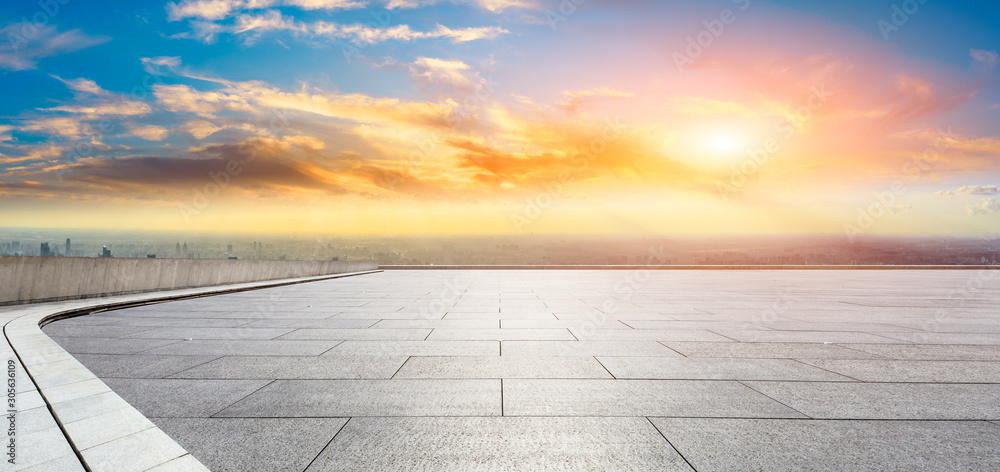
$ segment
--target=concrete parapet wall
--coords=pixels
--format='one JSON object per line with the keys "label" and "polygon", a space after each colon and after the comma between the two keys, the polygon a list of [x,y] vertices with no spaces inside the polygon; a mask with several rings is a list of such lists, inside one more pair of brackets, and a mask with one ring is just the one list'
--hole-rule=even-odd
{"label": "concrete parapet wall", "polygon": [[156,291],[314,276],[373,270],[377,269],[377,262],[239,260],[99,258],[39,257],[22,257],[0,256],[0,305],[7,305],[77,299]]}

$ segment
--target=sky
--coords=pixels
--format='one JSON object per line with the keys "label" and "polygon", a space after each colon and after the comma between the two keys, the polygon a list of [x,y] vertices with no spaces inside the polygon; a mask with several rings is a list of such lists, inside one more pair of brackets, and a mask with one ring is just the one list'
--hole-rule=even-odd
{"label": "sky", "polygon": [[682,1],[524,0],[182,0],[169,2],[44,0],[5,4],[0,19],[0,227],[105,228],[169,231],[381,235],[543,234],[799,234],[980,236],[1000,232],[1000,7],[996,2],[751,0]]}

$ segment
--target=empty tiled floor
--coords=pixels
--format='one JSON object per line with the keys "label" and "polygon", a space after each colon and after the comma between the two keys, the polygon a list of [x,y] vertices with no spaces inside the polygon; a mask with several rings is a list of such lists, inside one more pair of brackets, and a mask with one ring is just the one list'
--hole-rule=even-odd
{"label": "empty tiled floor", "polygon": [[116,310],[50,324],[43,329],[129,402],[213,470],[832,470],[986,470],[1000,468],[1000,272],[958,271],[391,271],[383,273]]}

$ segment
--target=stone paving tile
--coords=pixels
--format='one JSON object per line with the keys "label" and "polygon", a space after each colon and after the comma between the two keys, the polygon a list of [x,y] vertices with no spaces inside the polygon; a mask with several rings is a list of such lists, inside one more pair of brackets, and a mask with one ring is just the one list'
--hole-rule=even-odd
{"label": "stone paving tile", "polygon": [[[590,320],[595,319],[595,314],[593,309],[588,310],[576,310],[565,312],[556,312],[555,315],[559,320]],[[656,313],[615,313],[614,318],[626,320],[670,320],[668,316]]]}
{"label": "stone paving tile", "polygon": [[501,356],[528,356],[541,357],[564,356],[580,357],[593,356],[611,356],[620,357],[635,356],[639,357],[652,356],[681,357],[678,353],[663,345],[654,341],[631,341],[627,342],[613,341],[502,341]]}
{"label": "stone paving tile", "polygon": [[645,320],[623,319],[618,322],[637,330],[702,330],[725,329],[742,329],[746,328],[746,323],[739,321],[727,321],[723,320],[705,321],[704,320],[694,321],[662,320]]}
{"label": "stone paving tile", "polygon": [[496,329],[500,328],[500,320],[447,320],[436,319],[432,320],[382,320],[370,327],[376,329]]}
{"label": "stone paving tile", "polygon": [[288,334],[281,336],[279,340],[377,340],[392,341],[415,340],[422,340],[432,333],[432,329],[298,329]]}
{"label": "stone paving tile", "polygon": [[608,341],[690,341],[715,342],[726,342],[731,340],[707,330],[617,330],[610,329],[604,330],[599,329],[591,330],[572,329],[570,330],[579,340]]}
{"label": "stone paving tile", "polygon": [[85,470],[81,464],[77,455],[71,452],[54,459],[32,466],[17,468],[21,472],[51,472],[55,471],[62,472],[84,472]]}
{"label": "stone paving tile", "polygon": [[[670,341],[663,344],[688,357],[697,358],[762,358],[785,359],[810,358],[817,359],[880,359],[885,357],[875,353],[865,352],[844,346],[815,343],[719,343],[685,342]],[[903,345],[898,345],[902,347],[910,347]]]}
{"label": "stone paving tile", "polygon": [[72,400],[53,405],[53,409],[61,422],[65,424],[86,419],[99,415],[123,409],[129,407],[129,403],[124,400],[114,392],[105,392],[99,394]]}
{"label": "stone paving tile", "polygon": [[190,454],[185,455],[164,463],[158,466],[148,469],[142,472],[204,472],[206,468],[203,464]]}
{"label": "stone paving tile", "polygon": [[248,328],[314,328],[337,329],[361,329],[373,327],[378,321],[361,319],[341,319],[335,318],[333,319],[267,319],[255,321],[242,326]]}
{"label": "stone paving tile", "polygon": [[750,381],[746,385],[813,418],[846,419],[883,419],[972,420],[1000,418],[1000,405],[995,400],[1000,397],[1000,385],[992,384],[863,383],[781,382]]}
{"label": "stone paving tile", "polygon": [[551,340],[555,341],[564,340],[575,340],[574,336],[567,329],[501,329],[434,329],[426,339],[435,341],[444,340],[491,340],[495,341],[514,340]]}
{"label": "stone paving tile", "polygon": [[124,399],[147,417],[207,417],[243,398],[268,384],[267,380],[195,380],[173,379],[106,379],[109,386]]}
{"label": "stone paving tile", "polygon": [[[155,319],[172,318],[179,319],[183,318],[202,319],[207,319],[224,318],[224,315],[233,314],[233,308],[226,307],[220,311],[212,311],[197,309],[188,309],[180,308],[168,310],[142,310],[138,308],[130,308],[115,312],[108,312],[107,317],[112,318],[127,316],[131,318],[151,318]],[[235,317],[253,317],[253,310],[246,310],[248,311],[237,313],[243,315]],[[100,314],[90,315],[91,316],[103,316]],[[122,314],[127,310],[127,315]],[[165,306],[170,304],[168,303],[162,305]],[[222,302],[220,305],[225,306]]]}
{"label": "stone paving tile", "polygon": [[778,321],[763,324],[770,330],[787,331],[804,331],[821,332],[825,331],[844,332],[890,333],[909,332],[918,331],[918,329],[902,326],[882,323],[860,322],[838,322],[816,321]]}
{"label": "stone paving tile", "polygon": [[35,385],[45,389],[52,387],[89,380],[93,378],[85,369],[69,369],[58,372],[34,375],[33,380]]}
{"label": "stone paving tile", "polygon": [[564,380],[504,379],[504,416],[662,416],[800,418],[801,414],[736,382],[719,381],[637,380]]}
{"label": "stone paving tile", "polygon": [[598,357],[599,362],[617,379],[660,379],[753,380],[836,381],[853,381],[853,379],[839,375],[792,360],[780,359],[699,358],[639,357]]}
{"label": "stone paving tile", "polygon": [[444,317],[445,320],[557,320],[556,316],[551,313],[526,313],[522,312],[508,313],[491,312],[483,313],[456,312],[450,311]]}
{"label": "stone paving tile", "polygon": [[73,354],[115,354],[122,355],[133,354],[178,342],[176,339],[168,340],[133,339],[125,338],[87,338],[65,337],[52,337],[62,348]]}
{"label": "stone paving tile", "polygon": [[272,311],[252,309],[242,311],[238,311],[214,315],[214,318],[225,319],[240,319],[248,321],[270,319],[326,319],[338,316],[339,311],[333,312],[314,312],[292,311]]}
{"label": "stone paving tile", "polygon": [[61,403],[110,391],[107,385],[99,379],[95,378],[49,387],[44,389],[45,401],[48,403]]}
{"label": "stone paving tile", "polygon": [[963,333],[986,334],[1000,334],[1000,326],[995,323],[989,323],[993,317],[982,320],[985,322],[975,322],[975,320],[969,320],[963,323],[954,322],[946,323],[938,323],[933,321],[923,320],[917,320],[911,323],[896,323],[900,326],[908,327],[918,331],[923,331],[937,333]]}
{"label": "stone paving tile", "polygon": [[75,447],[81,450],[100,445],[154,427],[153,423],[135,409],[124,408],[119,410],[106,413],[70,423],[64,423],[64,427],[68,435],[73,438]]}
{"label": "stone paving tile", "polygon": [[157,339],[167,339],[182,340],[188,338],[203,340],[209,340],[213,339],[224,340],[266,340],[273,339],[293,331],[293,329],[285,328],[252,328],[244,326],[225,328],[212,328],[200,327],[196,328],[180,327],[164,327],[152,329],[128,336],[130,338]]}
{"label": "stone paving tile", "polygon": [[58,324],[49,323],[42,327],[43,331],[47,328],[51,328],[57,326],[85,326],[89,327],[105,325],[114,321],[120,320],[118,318],[114,318],[107,316],[107,312],[92,314],[82,316],[78,316],[58,320]]}
{"label": "stone paving tile", "polygon": [[981,422],[919,421],[843,421],[668,418],[650,418],[656,426],[698,471],[731,471],[754,470],[782,471],[877,470],[992,470],[1000,461],[1000,449],[995,448],[1000,441],[1000,428],[992,428]]}
{"label": "stone paving tile", "polygon": [[399,370],[393,378],[447,379],[452,378],[565,378],[611,378],[610,374],[593,357],[511,357],[487,356],[485,357],[411,357]]}
{"label": "stone paving tile", "polygon": [[[104,318],[104,322],[100,326],[149,327],[174,327],[197,328],[223,328],[239,326],[254,321],[254,319],[239,318],[227,319],[203,318],[205,319],[193,318],[183,318],[173,317],[155,318],[143,317],[121,316],[113,317],[109,316]],[[60,320],[59,324],[64,323]]]}
{"label": "stone paving tile", "polygon": [[219,356],[156,356],[139,354],[127,356],[100,354],[79,354],[74,356],[91,372],[101,378],[162,378],[181,371],[211,361]]}
{"label": "stone paving tile", "polygon": [[29,409],[23,409],[19,408],[16,415],[16,434],[21,435],[27,435],[36,432],[54,428],[58,426],[47,408],[43,406]]}
{"label": "stone paving tile", "polygon": [[683,460],[645,418],[352,418],[308,470],[312,472],[345,470],[362,471],[406,470],[411,471],[458,470],[563,470],[586,471],[627,470],[691,471]]}
{"label": "stone paving tile", "polygon": [[110,326],[106,324],[98,326],[65,325],[61,324],[49,324],[42,328],[43,332],[51,337],[76,337],[91,338],[96,337],[119,338],[148,331],[154,328],[139,326]]}
{"label": "stone paving tile", "polygon": [[436,313],[406,312],[390,312],[378,311],[367,313],[342,313],[330,318],[331,320],[340,319],[363,320],[369,320],[373,323],[382,320],[439,320],[445,317],[445,312]]}
{"label": "stone paving tile", "polygon": [[890,333],[883,333],[875,334],[855,332],[842,332],[824,331],[820,332],[800,331],[766,331],[744,330],[718,330],[717,333],[737,341],[758,343],[765,342],[822,343],[868,343],[889,344],[893,343],[906,344],[910,341],[887,337]]}
{"label": "stone paving tile", "polygon": [[[34,466],[57,459],[69,454],[73,454],[73,451],[59,427],[51,427],[46,429],[27,434],[20,435],[16,438],[17,470]],[[7,440],[4,439],[4,464],[7,459]]]}
{"label": "stone paving tile", "polygon": [[1000,346],[1000,333],[947,333],[931,332],[929,333],[880,333],[886,336],[903,341],[919,344],[937,344],[960,345],[987,345]]}
{"label": "stone paving tile", "polygon": [[917,361],[895,360],[806,360],[802,362],[845,375],[865,382],[919,382],[942,383],[991,383],[1000,384],[1000,364],[992,361]]}
{"label": "stone paving tile", "polygon": [[[844,347],[860,352],[868,352],[883,358],[903,360],[969,360],[1000,361],[1000,346],[972,345],[904,345],[894,344],[890,345],[868,344],[845,344]],[[805,358],[809,357],[818,358],[818,356],[801,356]]]}
{"label": "stone paving tile", "polygon": [[336,356],[395,356],[399,355],[408,356],[487,356],[500,354],[500,343],[496,341],[345,341],[332,349],[325,355]]}
{"label": "stone paving tile", "polygon": [[471,302],[465,304],[452,306],[448,310],[449,314],[455,313],[470,314],[500,314],[500,307],[498,303],[492,304],[475,302]]}
{"label": "stone paving tile", "polygon": [[319,357],[224,357],[172,375],[171,378],[197,379],[262,379],[266,380],[283,379],[389,379],[407,361],[407,356],[384,357],[366,356],[347,356],[330,355]]}
{"label": "stone paving tile", "polygon": [[[92,470],[111,470],[123,472],[141,472],[170,460],[184,455],[185,451],[165,434],[155,429],[148,429],[126,437],[81,451],[82,456]],[[118,452],[123,449],[140,450],[142,454],[133,454],[126,456]]]}
{"label": "stone paving tile", "polygon": [[341,341],[300,341],[278,340],[205,340],[195,339],[191,341],[183,341],[145,351],[141,354],[146,355],[208,356],[262,356],[317,356],[338,345]]}
{"label": "stone paving tile", "polygon": [[346,423],[346,418],[313,419],[227,418],[151,418],[152,421],[213,472],[280,471],[297,472],[304,470]]}
{"label": "stone paving tile", "polygon": [[400,416],[499,416],[501,412],[501,385],[499,380],[470,380],[278,380],[213,416],[216,417],[274,417],[278,418],[309,417]]}
{"label": "stone paving tile", "polygon": [[501,320],[501,329],[572,329],[576,330],[581,329],[589,330],[594,329],[614,329],[631,330],[632,328],[620,321],[612,319],[605,319],[602,323],[597,320],[509,320]]}

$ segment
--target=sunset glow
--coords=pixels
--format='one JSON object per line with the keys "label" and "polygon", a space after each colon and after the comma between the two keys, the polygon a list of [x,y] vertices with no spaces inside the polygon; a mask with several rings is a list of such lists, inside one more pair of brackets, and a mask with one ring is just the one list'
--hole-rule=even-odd
{"label": "sunset glow", "polygon": [[842,233],[854,227],[871,234],[982,234],[1000,229],[1000,90],[997,86],[1000,14],[992,4],[958,7],[948,2],[927,2],[901,25],[893,24],[891,2],[835,2],[739,1],[691,2],[581,2],[533,0],[244,2],[237,0],[183,0],[167,4],[126,2],[100,11],[71,2],[41,28],[21,22],[38,8],[34,3],[4,7],[0,53],[0,220],[6,226],[364,234],[659,233],[697,234]]}

